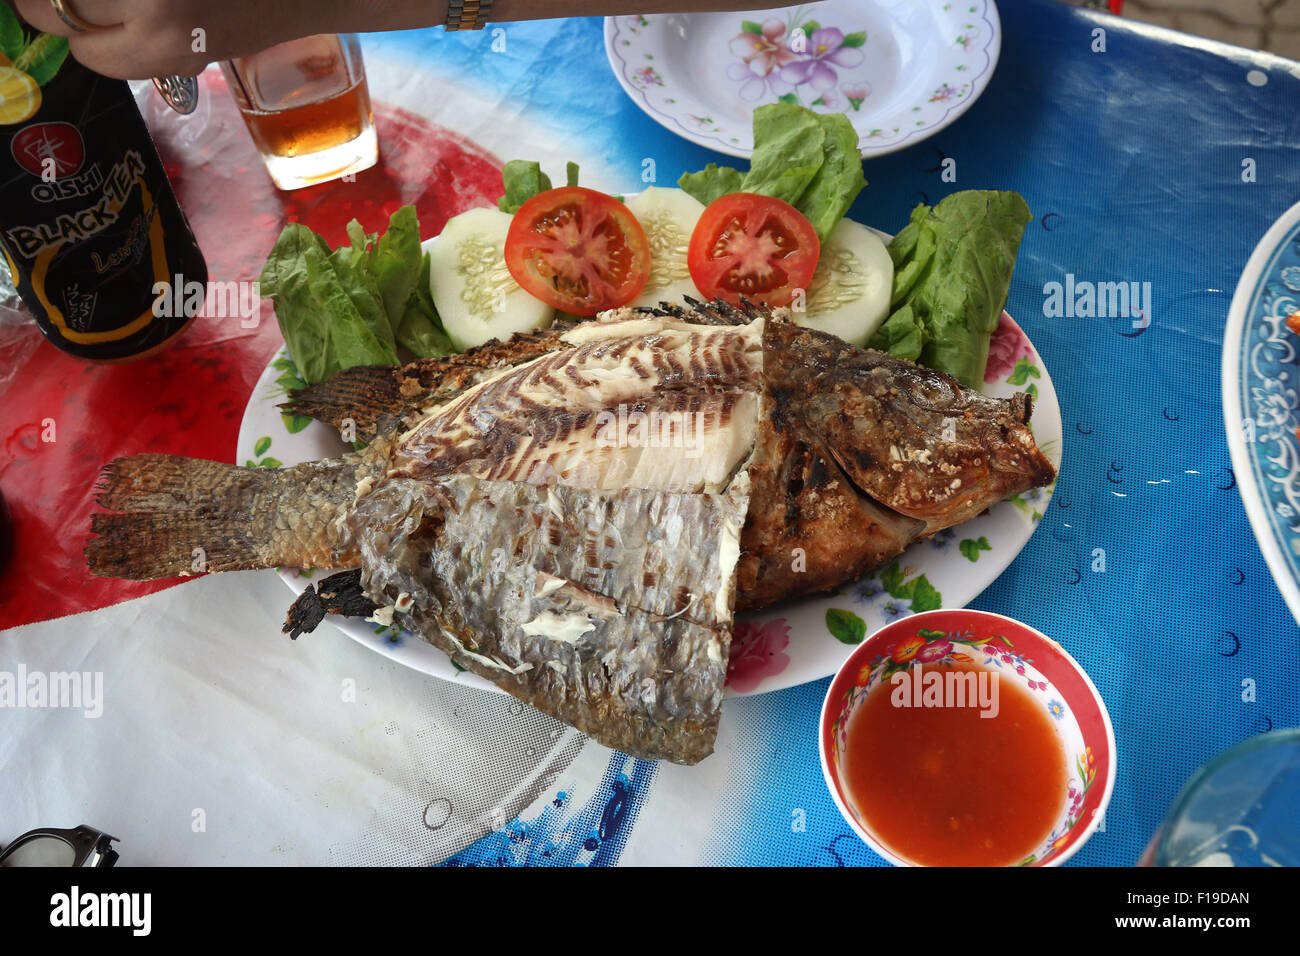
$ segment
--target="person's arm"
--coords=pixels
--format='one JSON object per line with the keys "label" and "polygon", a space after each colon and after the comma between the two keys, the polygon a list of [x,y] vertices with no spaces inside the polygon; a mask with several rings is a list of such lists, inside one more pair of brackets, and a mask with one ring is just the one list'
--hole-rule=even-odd
{"label": "person's arm", "polygon": [[[754,0],[494,0],[489,21],[494,23],[529,20],[683,12],[734,11],[754,9]],[[363,0],[356,3],[344,3],[343,18],[363,23],[387,23],[391,25],[351,29],[341,32],[360,32],[364,29],[379,30],[415,28],[440,25],[446,23],[448,0],[398,0],[392,3],[381,0]]]}
{"label": "person's arm", "polygon": [[[78,32],[60,19],[51,0],[12,0],[20,16],[39,31],[69,37],[71,53],[86,66],[106,75],[134,79],[175,74],[194,75],[210,62],[253,53],[275,44],[311,34],[371,32],[439,26],[447,22],[448,0],[60,0],[67,16],[95,27],[90,32]],[[705,10],[745,10],[754,6],[753,0],[494,0],[489,22],[667,12],[688,7],[694,12]]]}

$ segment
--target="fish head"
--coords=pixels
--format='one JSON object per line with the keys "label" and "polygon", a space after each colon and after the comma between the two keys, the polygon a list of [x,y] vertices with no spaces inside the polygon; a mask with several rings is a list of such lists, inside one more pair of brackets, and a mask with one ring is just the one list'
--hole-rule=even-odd
{"label": "fish head", "polygon": [[1032,399],[1024,392],[1009,399],[994,398],[965,387],[950,376],[879,351],[856,348],[832,336],[786,323],[772,322],[766,330],[764,373],[778,419],[817,438],[826,455],[835,461],[857,488],[888,509],[926,522],[926,535],[962,522],[1009,496],[1054,481],[1056,469],[1036,445],[1030,426]]}

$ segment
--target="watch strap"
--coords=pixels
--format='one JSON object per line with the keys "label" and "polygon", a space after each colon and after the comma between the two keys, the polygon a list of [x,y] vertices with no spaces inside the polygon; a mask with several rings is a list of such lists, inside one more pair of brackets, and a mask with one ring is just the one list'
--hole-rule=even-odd
{"label": "watch strap", "polygon": [[482,29],[490,14],[493,0],[450,0],[445,30],[449,31]]}

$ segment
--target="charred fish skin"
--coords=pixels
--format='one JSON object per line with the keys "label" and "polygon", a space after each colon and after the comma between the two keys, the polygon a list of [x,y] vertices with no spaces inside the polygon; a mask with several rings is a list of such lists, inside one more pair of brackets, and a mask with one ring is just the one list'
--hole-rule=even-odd
{"label": "charred fish skin", "polygon": [[[316,593],[318,608],[294,607],[310,628],[327,612],[386,614],[452,656],[458,663],[601,742],[639,757],[694,763],[710,753],[717,728],[728,659],[739,536],[748,504],[743,474],[725,494],[697,494],[631,489],[611,491],[480,480],[464,474],[437,479],[373,481],[375,462],[355,459],[312,463],[285,470],[253,469],[171,456],[138,456],[109,464],[101,485],[100,504],[125,513],[97,515],[87,558],[94,573],[142,579],[168,577],[194,570],[235,570],[273,566],[316,555],[321,566],[363,563],[362,593]],[[203,567],[192,567],[194,548],[204,555]]]}
{"label": "charred fish skin", "polygon": [[747,506],[746,482],[739,480],[724,494],[685,494],[637,489],[610,491],[480,480],[457,474],[434,480],[394,479],[361,499],[351,520],[363,557],[362,586],[384,614],[448,653],[457,664],[488,679],[525,702],[572,725],[599,742],[635,756],[692,764],[710,754],[716,734],[728,659],[739,534]]}
{"label": "charred fish skin", "polygon": [[[314,555],[322,566],[362,564],[361,588],[315,591],[316,606],[297,602],[289,618],[312,628],[325,613],[373,611],[376,619],[396,620],[474,672],[603,743],[636,756],[693,764],[709,754],[716,734],[728,661],[740,532],[748,506],[747,478],[739,474],[725,493],[701,494],[631,489],[613,491],[481,480],[465,474],[430,480],[374,480],[378,458],[316,462],[282,470],[247,468],[173,456],[137,456],[109,464],[101,485],[100,504],[123,512],[97,515],[86,558],[95,574],[150,580],[200,570],[238,570],[296,563]],[[192,567],[194,548],[204,555],[203,567]]]}
{"label": "charred fish skin", "polygon": [[[737,570],[738,610],[760,609],[798,596],[823,592],[860,577],[898,555],[921,534],[926,524],[883,508],[855,486],[816,440],[776,409],[771,409],[759,425],[758,443],[748,473],[752,482],[751,503],[742,537],[743,554]],[[764,395],[765,409],[771,397]]]}
{"label": "charred fish skin", "polygon": [[[1028,396],[998,401],[963,388],[948,376],[793,325],[787,312],[713,307],[615,311],[599,321],[496,343],[460,357],[395,369],[356,369],[294,398],[299,411],[375,429],[363,453],[276,471],[150,454],[116,461],[104,469],[97,501],[115,514],[96,514],[86,558],[95,574],[135,578],[286,565],[361,569],[360,574],[296,604],[287,624],[307,629],[328,613],[373,611],[375,619],[399,622],[515,696],[628,754],[693,764],[712,750],[725,680],[733,607],[756,607],[841,584],[889,560],[915,539],[970,517],[1006,497],[1053,480],[1054,469],[1033,442]],[[694,459],[680,447],[600,440],[600,417],[615,409],[695,414],[707,439]]]}
{"label": "charred fish skin", "polygon": [[379,610],[379,606],[366,595],[362,586],[360,567],[333,574],[307,586],[290,608],[282,629],[283,633],[296,640],[301,634],[312,632],[327,615],[368,618]]}
{"label": "charred fish skin", "polygon": [[[98,504],[116,514],[95,514],[85,555],[93,574],[147,580],[208,571],[279,567],[348,568],[361,563],[351,541],[341,534],[341,521],[359,492],[402,472],[429,478],[461,469],[493,480],[520,477],[590,487],[647,486],[678,490],[722,490],[750,451],[757,404],[757,357],[762,342],[756,329],[691,326],[672,317],[637,315],[632,323],[594,323],[527,334],[443,360],[420,362],[400,369],[364,368],[350,370],[299,394],[290,406],[340,425],[350,421],[361,435],[367,426],[379,428],[362,453],[280,470],[261,469],[169,456],[143,455],[113,461],[101,475]],[[589,386],[596,400],[590,407],[567,411],[491,389],[494,382],[517,373],[523,381],[572,376]],[[662,414],[669,423],[666,449],[629,444],[618,430],[622,411],[632,415]],[[441,426],[479,443],[472,461],[460,450],[428,435]],[[438,417],[438,409],[459,402],[476,417],[463,435],[455,431],[466,423]],[[539,434],[559,442],[531,458],[526,453]],[[598,385],[616,384],[613,407],[602,399]],[[592,363],[584,368],[571,362],[578,352]],[[407,427],[415,429],[402,448],[397,444]],[[491,399],[477,405],[465,402],[473,394]],[[550,354],[563,352],[560,361],[547,365]],[[693,442],[681,441],[691,426]]]}

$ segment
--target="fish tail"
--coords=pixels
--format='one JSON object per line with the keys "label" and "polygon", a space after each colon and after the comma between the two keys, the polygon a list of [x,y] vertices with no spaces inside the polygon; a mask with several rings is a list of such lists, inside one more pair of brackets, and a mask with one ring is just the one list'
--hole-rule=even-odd
{"label": "fish tail", "polygon": [[248,468],[218,462],[167,455],[147,454],[117,459],[105,466],[96,485],[95,503],[113,513],[94,513],[85,555],[92,574],[145,581],[212,571],[244,570],[285,565],[311,567],[345,566],[356,562],[337,520],[354,499],[358,461],[341,460],[309,463],[288,469]]}

